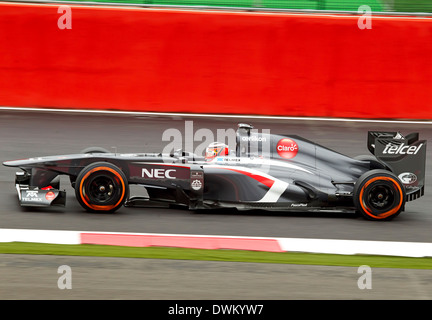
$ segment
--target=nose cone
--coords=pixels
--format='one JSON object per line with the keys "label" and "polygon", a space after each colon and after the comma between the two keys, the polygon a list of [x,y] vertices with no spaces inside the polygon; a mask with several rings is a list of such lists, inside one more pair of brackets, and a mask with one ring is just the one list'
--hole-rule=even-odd
{"label": "nose cone", "polygon": [[30,160],[28,159],[21,159],[17,160],[11,160],[3,162],[4,167],[5,166],[12,167],[17,167],[28,162]]}

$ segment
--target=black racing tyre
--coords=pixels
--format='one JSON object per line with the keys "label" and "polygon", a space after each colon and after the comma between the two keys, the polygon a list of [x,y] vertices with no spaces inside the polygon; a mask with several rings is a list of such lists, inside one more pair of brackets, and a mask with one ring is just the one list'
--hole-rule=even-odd
{"label": "black racing tyre", "polygon": [[405,188],[396,175],[389,171],[378,169],[365,172],[358,180],[355,185],[353,193],[353,200],[356,208],[367,220],[390,220],[396,217],[404,209],[406,198]]}
{"label": "black racing tyre", "polygon": [[110,213],[114,212],[122,206],[128,197],[129,193],[129,188],[126,176],[117,166],[107,162],[97,162],[89,165],[80,172],[75,183],[75,190],[76,198],[84,209],[91,212],[103,212]]}

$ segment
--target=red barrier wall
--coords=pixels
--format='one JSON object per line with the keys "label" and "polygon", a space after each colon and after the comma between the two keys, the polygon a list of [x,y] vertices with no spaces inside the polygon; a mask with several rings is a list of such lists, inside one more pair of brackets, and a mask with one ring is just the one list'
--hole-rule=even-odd
{"label": "red barrier wall", "polygon": [[58,6],[11,4],[1,3],[0,8],[0,105],[124,110],[285,115],[378,118],[432,118],[432,20],[411,18],[373,18],[371,30],[360,30],[357,25],[358,17],[309,16],[305,15],[123,9],[72,6],[72,30],[60,30],[56,24],[62,14],[57,13]]}

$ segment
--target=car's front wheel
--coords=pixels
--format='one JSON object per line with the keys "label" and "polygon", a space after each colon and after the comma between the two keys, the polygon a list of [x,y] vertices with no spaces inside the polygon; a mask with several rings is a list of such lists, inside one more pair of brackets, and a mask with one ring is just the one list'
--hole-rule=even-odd
{"label": "car's front wheel", "polygon": [[392,172],[378,169],[369,171],[362,175],[355,184],[353,195],[354,204],[359,212],[367,219],[372,220],[389,220],[395,218],[404,209],[405,201],[405,188],[399,179]]}
{"label": "car's front wheel", "polygon": [[129,188],[126,176],[118,167],[110,163],[104,162],[98,162],[89,165],[80,172],[75,183],[75,191],[76,197],[82,207],[91,212],[114,212],[122,206],[128,197]]}

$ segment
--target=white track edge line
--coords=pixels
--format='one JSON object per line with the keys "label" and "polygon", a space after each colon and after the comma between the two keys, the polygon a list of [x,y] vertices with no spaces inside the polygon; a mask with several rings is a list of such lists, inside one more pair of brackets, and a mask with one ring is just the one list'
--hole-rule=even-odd
{"label": "white track edge line", "polygon": [[150,112],[128,111],[81,109],[44,108],[9,107],[3,106],[0,110],[11,111],[28,111],[39,112],[72,113],[116,115],[133,116],[154,116],[171,117],[216,118],[252,119],[265,120],[281,120],[304,121],[316,121],[339,122],[379,123],[398,124],[409,124],[432,125],[432,120],[393,120],[371,119],[345,118],[310,117],[292,116],[273,116],[255,115],[233,114],[217,114],[195,113],[163,112]]}
{"label": "white track edge line", "polygon": [[384,256],[421,257],[432,257],[432,243],[420,242],[385,241],[365,240],[316,239],[308,238],[295,238],[232,236],[206,235],[172,234],[142,233],[102,232],[84,231],[54,230],[16,229],[0,229],[0,242],[29,242],[59,244],[81,244],[81,234],[88,233],[105,235],[106,234],[131,235],[154,236],[163,236],[168,237],[172,236],[193,237],[246,239],[276,240],[279,244],[282,251],[332,254],[351,255],[362,254]]}

